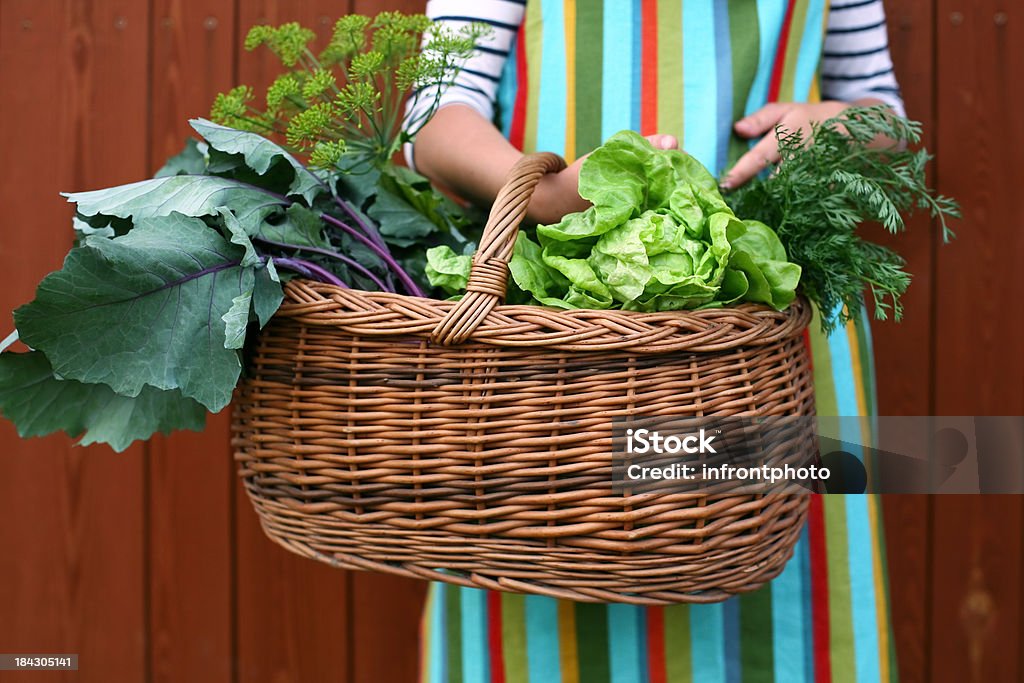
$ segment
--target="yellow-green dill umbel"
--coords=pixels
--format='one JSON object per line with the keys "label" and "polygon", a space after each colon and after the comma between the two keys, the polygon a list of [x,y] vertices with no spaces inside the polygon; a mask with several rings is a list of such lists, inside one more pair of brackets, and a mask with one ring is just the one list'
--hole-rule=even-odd
{"label": "yellow-green dill umbel", "polygon": [[[246,50],[269,49],[287,69],[268,88],[261,108],[252,88],[243,84],[217,96],[211,110],[212,120],[237,129],[282,137],[293,152],[308,154],[311,166],[348,171],[382,165],[428,121],[438,105],[439,87],[453,80],[465,60],[473,53],[477,42],[491,30],[484,24],[473,24],[454,30],[434,24],[425,15],[385,11],[372,18],[358,14],[339,18],[325,47],[317,53],[311,47],[318,36],[294,21],[275,26],[260,25],[251,28],[245,40]],[[422,97],[431,98],[430,107],[412,107],[416,114],[408,118],[403,115],[406,100],[416,103]]]}

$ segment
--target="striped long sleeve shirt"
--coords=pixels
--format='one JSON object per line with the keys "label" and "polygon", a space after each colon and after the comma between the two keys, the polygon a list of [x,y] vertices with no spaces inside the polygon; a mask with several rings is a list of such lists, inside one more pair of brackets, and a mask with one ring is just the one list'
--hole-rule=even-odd
{"label": "striped long sleeve shirt", "polygon": [[[820,66],[821,94],[824,99],[853,101],[863,98],[875,98],[888,104],[901,115],[905,113],[889,50],[884,6],[882,0],[831,0]],[[435,21],[456,28],[475,21],[491,25],[493,33],[479,43],[473,57],[469,59],[455,80],[440,96],[440,106],[458,103],[470,106],[488,119],[493,119],[498,89],[504,67],[525,12],[526,0],[428,0],[426,14]],[[428,106],[433,97],[420,97],[420,107]],[[407,147],[407,156],[411,157],[411,147]]]}

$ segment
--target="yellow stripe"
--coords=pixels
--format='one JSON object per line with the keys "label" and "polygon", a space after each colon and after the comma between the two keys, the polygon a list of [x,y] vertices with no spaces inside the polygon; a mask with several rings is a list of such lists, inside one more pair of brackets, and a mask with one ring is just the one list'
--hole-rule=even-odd
{"label": "yellow stripe", "polygon": [[576,636],[575,609],[573,603],[563,600],[558,601],[558,621],[561,673],[562,673],[562,683],[579,683],[578,657]]}
{"label": "yellow stripe", "polygon": [[884,582],[884,571],[881,564],[881,545],[880,537],[882,528],[879,524],[877,511],[879,499],[876,495],[870,495],[868,501],[869,523],[873,531],[872,536],[873,567],[876,599],[876,616],[878,627],[878,634],[881,683],[889,683],[891,679],[889,648],[889,633],[888,626],[890,617],[889,608]]}
{"label": "yellow stripe", "polygon": [[570,163],[575,160],[576,142],[576,12],[576,0],[564,0],[564,12],[566,63],[566,126],[564,158]]}
{"label": "yellow stripe", "polygon": [[420,618],[420,628],[419,675],[420,683],[429,683],[430,674],[429,665],[429,656],[431,644],[432,632],[430,624],[434,599],[432,590],[428,590],[425,605]]}

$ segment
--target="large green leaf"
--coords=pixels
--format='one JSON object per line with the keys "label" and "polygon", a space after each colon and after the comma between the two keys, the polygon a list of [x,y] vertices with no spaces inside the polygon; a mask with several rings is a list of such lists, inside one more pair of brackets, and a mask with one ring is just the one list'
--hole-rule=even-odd
{"label": "large green leaf", "polygon": [[61,270],[47,276],[38,288],[35,300],[15,311],[15,321],[22,340],[31,347],[44,352],[58,375],[88,383],[108,383],[117,393],[136,397],[146,384],[164,390],[177,388],[215,412],[228,403],[240,373],[239,352],[226,348],[224,315],[231,310],[234,298],[254,289],[254,267],[241,267],[245,251],[197,219],[176,214],[139,221],[129,234],[112,239],[92,237],[70,252]]}
{"label": "large green leaf", "polygon": [[182,151],[178,154],[168,159],[164,166],[153,176],[157,178],[179,175],[200,175],[205,173],[207,162],[206,157],[208,150],[206,143],[200,142],[192,138],[188,138]]}
{"label": "large green leaf", "polygon": [[302,196],[310,205],[320,192],[327,190],[320,178],[302,164],[283,148],[267,138],[252,132],[243,131],[220,125],[198,117],[190,121],[192,128],[207,141],[210,147],[229,154],[241,154],[249,167],[258,174],[265,174],[278,159],[284,159],[293,169],[295,175],[286,194]]}
{"label": "large green leaf", "polygon": [[238,220],[246,224],[257,223],[286,203],[281,198],[263,190],[231,179],[212,176],[178,175],[152,179],[106,189],[75,193],[63,193],[69,202],[76,203],[78,212],[85,216],[104,215],[137,220],[176,213],[196,217],[215,215],[219,207],[229,207]]}
{"label": "large green leaf", "polygon": [[157,431],[165,433],[180,429],[199,431],[204,428],[206,411],[200,403],[182,396],[178,390],[164,391],[147,386],[135,397],[120,396],[105,384],[86,384],[69,379],[58,380],[44,354],[35,350],[29,353],[0,353],[0,411],[16,425],[20,437],[33,437],[63,431],[74,437],[82,436],[81,444],[106,443],[118,451],[123,451],[134,441],[148,438]]}

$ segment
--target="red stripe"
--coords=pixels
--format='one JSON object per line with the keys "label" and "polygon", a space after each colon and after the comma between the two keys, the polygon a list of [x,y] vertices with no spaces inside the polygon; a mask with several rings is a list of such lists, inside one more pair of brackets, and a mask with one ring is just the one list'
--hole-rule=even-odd
{"label": "red stripe", "polygon": [[502,629],[502,618],[501,591],[488,591],[487,598],[487,617],[488,643],[490,654],[491,683],[505,683],[505,668],[503,652]]}
{"label": "red stripe", "polygon": [[813,354],[811,341],[810,339],[809,328],[805,328],[802,335],[804,344],[807,351],[810,368],[813,372],[814,363],[813,365]]}
{"label": "red stripe", "polygon": [[640,134],[645,135],[650,135],[658,133],[657,110],[658,103],[657,36],[657,0],[642,0],[642,27],[641,32],[642,44],[641,109]]}
{"label": "red stripe", "polygon": [[650,607],[646,609],[649,671],[649,683],[667,683],[667,667],[665,653],[664,618],[662,607]]}
{"label": "red stripe", "polygon": [[513,146],[522,151],[524,146],[526,107],[528,88],[528,73],[526,53],[526,33],[524,20],[519,29],[516,44],[516,65],[517,91],[513,111],[510,129],[509,140]]}
{"label": "red stripe", "polygon": [[808,525],[810,548],[813,640],[815,683],[831,683],[829,604],[827,556],[823,503],[820,495],[812,495],[810,501]]}
{"label": "red stripe", "polygon": [[779,43],[773,68],[768,97],[768,102],[774,102],[778,101],[781,84],[782,75],[785,63],[785,59],[791,28],[796,0],[789,0],[780,36]]}

